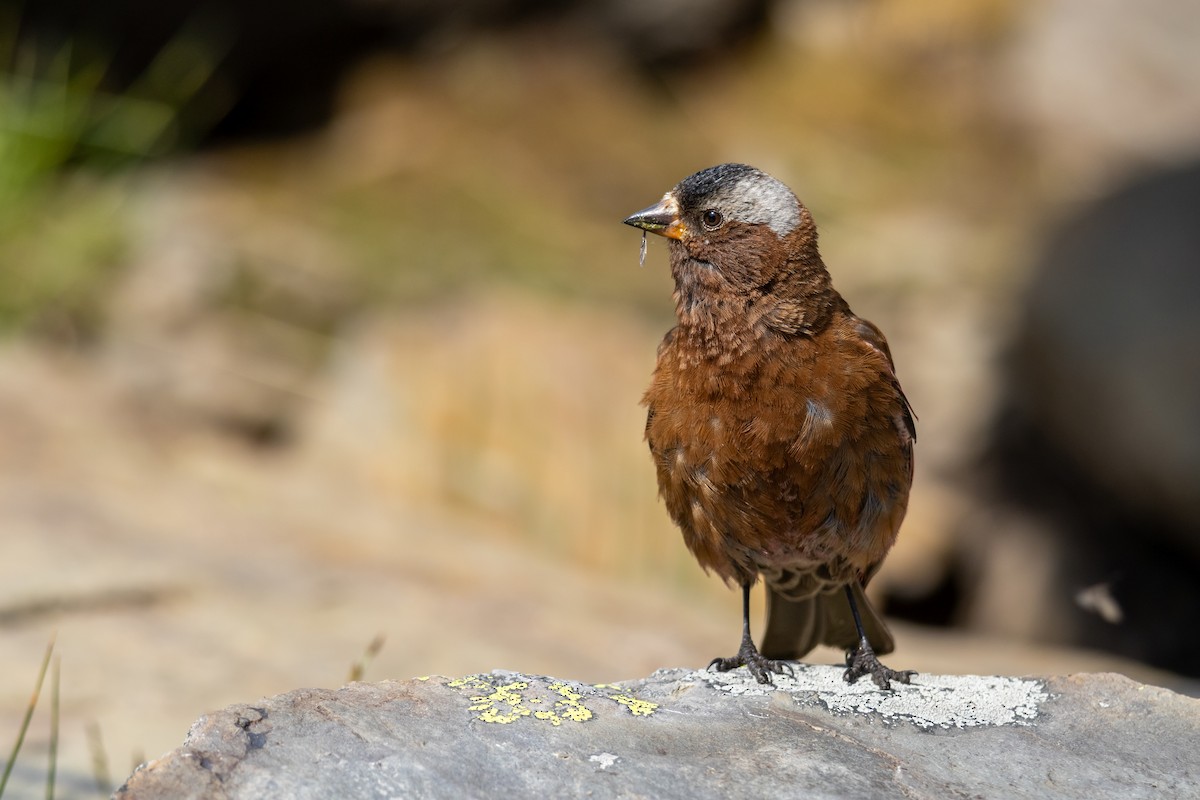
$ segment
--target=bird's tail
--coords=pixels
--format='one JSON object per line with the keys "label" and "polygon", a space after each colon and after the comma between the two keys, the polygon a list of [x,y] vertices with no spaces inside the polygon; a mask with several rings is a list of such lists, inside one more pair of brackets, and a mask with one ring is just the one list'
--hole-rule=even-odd
{"label": "bird's tail", "polygon": [[[844,649],[857,647],[859,637],[844,589],[816,594],[799,600],[790,600],[768,584],[767,624],[760,652],[768,659],[795,660],[801,658],[815,647],[822,644]],[[879,656],[894,650],[894,639],[889,629],[867,599],[860,585],[855,583],[852,588],[868,640]]]}

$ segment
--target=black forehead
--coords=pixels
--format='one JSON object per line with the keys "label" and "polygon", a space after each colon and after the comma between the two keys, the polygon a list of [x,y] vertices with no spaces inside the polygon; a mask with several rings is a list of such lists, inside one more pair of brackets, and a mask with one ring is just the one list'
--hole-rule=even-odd
{"label": "black forehead", "polygon": [[761,175],[761,171],[744,164],[728,163],[707,168],[695,173],[681,181],[674,190],[674,195],[684,209],[695,209],[714,196],[721,189],[735,184],[742,178]]}

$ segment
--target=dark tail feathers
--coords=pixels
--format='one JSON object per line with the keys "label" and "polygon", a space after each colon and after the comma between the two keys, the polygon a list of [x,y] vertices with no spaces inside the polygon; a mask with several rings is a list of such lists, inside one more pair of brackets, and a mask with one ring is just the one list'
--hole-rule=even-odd
{"label": "dark tail feathers", "polygon": [[[760,652],[768,659],[797,660],[821,644],[849,650],[858,644],[858,635],[844,590],[818,594],[802,600],[789,600],[768,586],[767,624]],[[860,586],[855,583],[853,590],[868,639],[877,654],[882,656],[894,650],[894,639],[886,624],[872,607]]]}

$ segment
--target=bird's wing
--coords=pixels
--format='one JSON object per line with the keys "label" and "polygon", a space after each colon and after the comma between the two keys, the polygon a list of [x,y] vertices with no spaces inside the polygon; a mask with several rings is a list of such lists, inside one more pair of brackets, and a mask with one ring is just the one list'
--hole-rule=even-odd
{"label": "bird's wing", "polygon": [[861,318],[856,318],[857,331],[864,343],[873,348],[883,355],[888,368],[888,377],[901,402],[902,414],[897,420],[897,426],[908,438],[907,443],[911,450],[912,443],[916,440],[915,414],[910,403],[903,390],[896,375],[894,362],[886,339],[882,332],[876,325],[869,321]]}

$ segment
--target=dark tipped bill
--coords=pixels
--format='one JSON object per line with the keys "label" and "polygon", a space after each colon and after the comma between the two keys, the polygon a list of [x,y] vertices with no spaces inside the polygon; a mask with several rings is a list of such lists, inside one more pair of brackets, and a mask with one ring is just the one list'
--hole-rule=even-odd
{"label": "dark tipped bill", "polygon": [[669,192],[661,201],[626,218],[623,222],[628,225],[669,238],[676,239],[682,238],[685,229],[679,214],[678,202]]}

